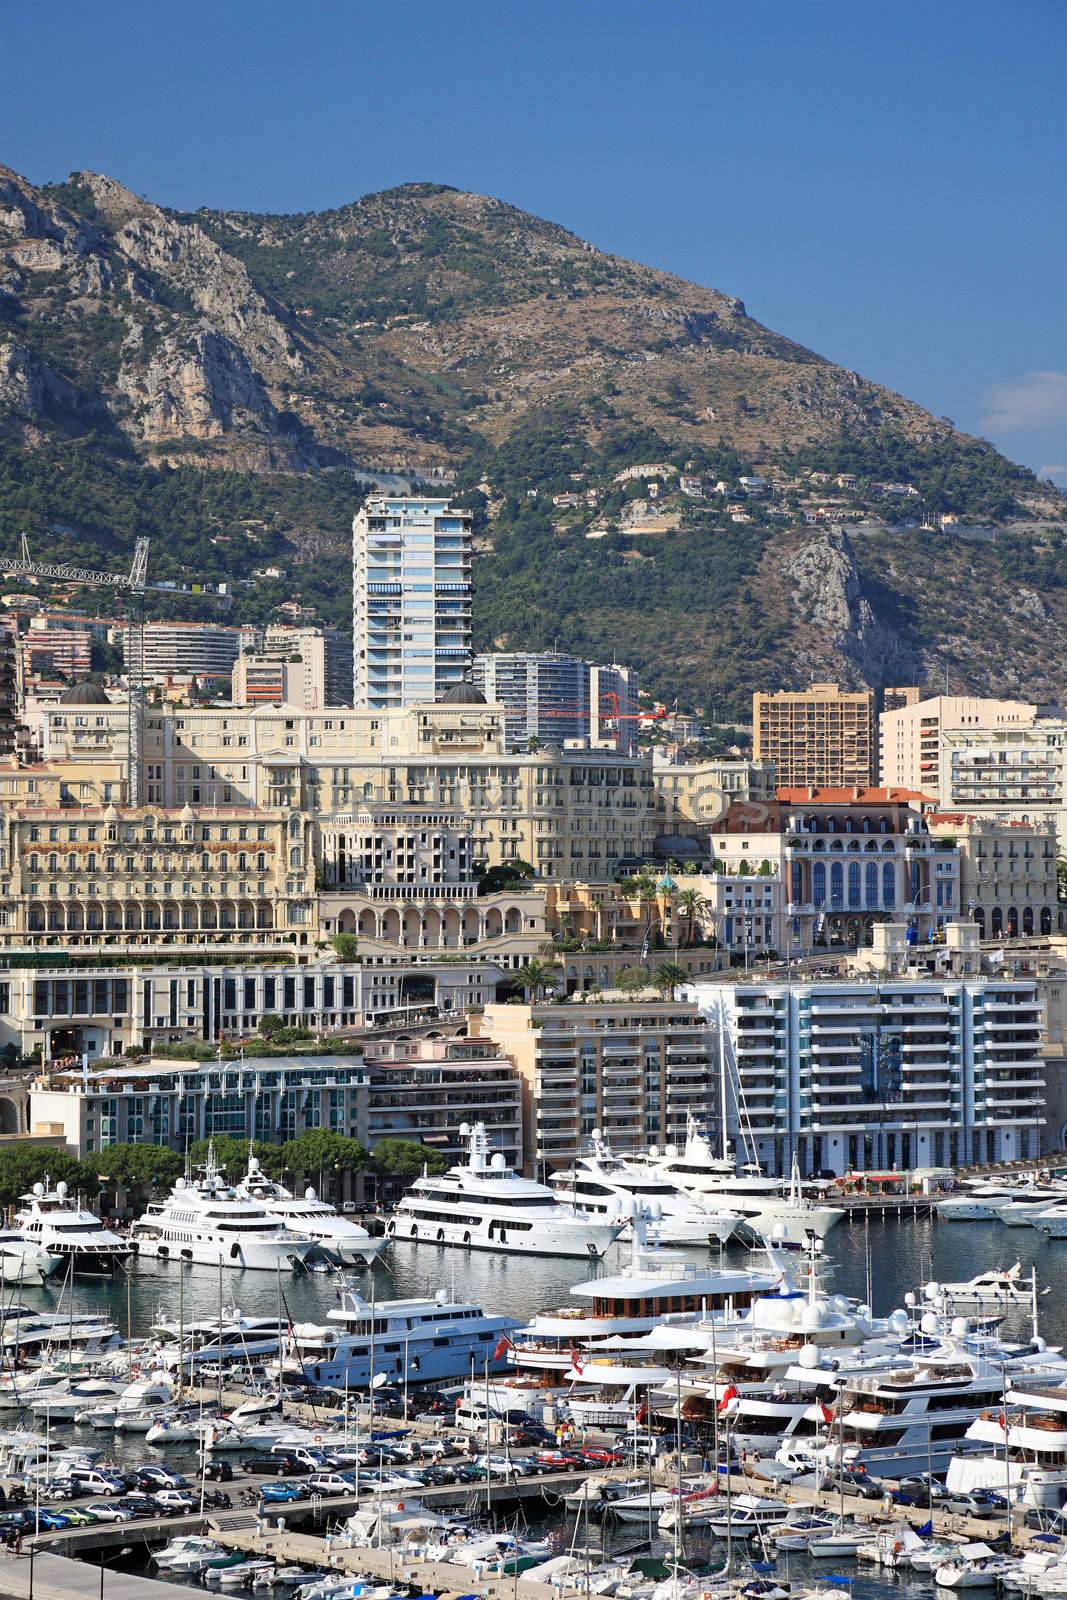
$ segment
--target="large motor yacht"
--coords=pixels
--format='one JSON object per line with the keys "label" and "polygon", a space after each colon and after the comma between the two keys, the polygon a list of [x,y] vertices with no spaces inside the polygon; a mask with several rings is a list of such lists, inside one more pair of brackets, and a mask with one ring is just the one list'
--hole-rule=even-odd
{"label": "large motor yacht", "polygon": [[744,1167],[738,1175],[735,1161],[727,1155],[716,1156],[709,1140],[691,1114],[688,1119],[686,1143],[681,1152],[669,1145],[663,1152],[653,1147],[639,1163],[704,1203],[736,1212],[752,1232],[780,1243],[804,1247],[813,1236],[821,1240],[843,1219],[844,1209],[819,1203],[805,1196],[796,1167],[790,1181],[764,1176],[758,1167]]}
{"label": "large motor yacht", "polygon": [[861,1466],[880,1477],[895,1478],[921,1471],[945,1472],[954,1456],[966,1451],[965,1436],[983,1411],[1001,1409],[1008,1382],[1027,1380],[1042,1387],[1057,1384],[1067,1377],[1067,1364],[1057,1351],[999,1348],[990,1340],[963,1340],[963,1319],[954,1319],[952,1334],[938,1353],[875,1375],[842,1377],[824,1442],[810,1449],[813,1456],[825,1462]]}
{"label": "large motor yacht", "polygon": [[967,1430],[968,1452],[952,1456],[946,1479],[949,1490],[962,1494],[990,1488],[1028,1506],[1059,1510],[1067,1490],[1067,1386],[1042,1387],[1038,1382],[1018,1378],[1007,1388],[1002,1405],[982,1412]]}
{"label": "large motor yacht", "polygon": [[522,1330],[511,1353],[515,1374],[496,1388],[492,1403],[503,1410],[524,1393],[566,1400],[574,1417],[591,1426],[631,1422],[650,1391],[667,1384],[680,1355],[701,1344],[707,1318],[733,1316],[746,1310],[755,1296],[771,1293],[782,1273],[774,1264],[728,1269],[698,1267],[690,1258],[648,1244],[643,1214],[635,1214],[631,1261],[626,1271],[575,1285],[570,1292],[578,1304],[538,1313]]}
{"label": "large motor yacht", "polygon": [[373,1237],[361,1224],[339,1214],[333,1206],[319,1198],[315,1189],[309,1186],[300,1198],[264,1174],[256,1157],[250,1155],[247,1173],[237,1188],[237,1195],[254,1202],[292,1231],[312,1238],[320,1246],[320,1251],[336,1264],[347,1266],[369,1263],[385,1248],[387,1240]]}
{"label": "large motor yacht", "polygon": [[131,1254],[130,1245],[117,1234],[104,1227],[99,1218],[70,1195],[66,1183],[60,1182],[52,1189],[46,1181],[35,1184],[31,1192],[21,1197],[21,1208],[15,1217],[15,1226],[22,1238],[48,1258],[55,1258],[78,1274],[109,1275],[125,1265]]}
{"label": "large motor yacht", "polygon": [[648,1213],[647,1233],[651,1244],[700,1247],[727,1242],[743,1218],[736,1212],[719,1209],[686,1193],[659,1172],[637,1169],[617,1157],[598,1128],[590,1136],[588,1152],[580,1156],[571,1168],[551,1174],[549,1182],[560,1201],[612,1221],[618,1214],[620,1201],[628,1219],[638,1206]]}
{"label": "large motor yacht", "polygon": [[192,1179],[178,1178],[166,1200],[150,1204],[131,1232],[131,1243],[141,1256],[242,1269],[286,1270],[299,1268],[316,1246],[312,1239],[289,1231],[276,1217],[269,1216],[262,1206],[239,1195],[216,1167],[211,1148],[205,1168]]}
{"label": "large motor yacht", "polygon": [[600,1256],[609,1248],[625,1226],[621,1203],[614,1219],[596,1218],[583,1209],[563,1205],[546,1185],[521,1177],[508,1167],[503,1153],[490,1153],[485,1125],[481,1122],[460,1129],[469,1146],[468,1164],[452,1166],[443,1176],[418,1178],[391,1217],[386,1233],[395,1239],[512,1253],[573,1257]]}
{"label": "large motor yacht", "polygon": [[281,1367],[282,1377],[295,1374],[315,1384],[362,1389],[387,1379],[403,1384],[433,1385],[460,1380],[475,1372],[503,1370],[510,1335],[519,1325],[518,1319],[503,1315],[487,1315],[478,1304],[451,1301],[443,1289],[432,1299],[366,1300],[354,1289],[344,1290],[339,1305],[327,1313],[326,1324],[298,1323],[291,1329]]}

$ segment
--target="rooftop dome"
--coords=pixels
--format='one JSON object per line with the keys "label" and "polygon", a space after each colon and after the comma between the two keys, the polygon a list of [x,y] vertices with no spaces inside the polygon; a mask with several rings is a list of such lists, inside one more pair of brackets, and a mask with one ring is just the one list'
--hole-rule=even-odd
{"label": "rooftop dome", "polygon": [[97,683],[87,680],[83,680],[64,690],[59,698],[59,704],[68,705],[110,705],[110,699],[102,687]]}
{"label": "rooftop dome", "polygon": [[437,703],[449,705],[486,705],[487,701],[483,693],[471,682],[464,680],[450,686],[439,698]]}

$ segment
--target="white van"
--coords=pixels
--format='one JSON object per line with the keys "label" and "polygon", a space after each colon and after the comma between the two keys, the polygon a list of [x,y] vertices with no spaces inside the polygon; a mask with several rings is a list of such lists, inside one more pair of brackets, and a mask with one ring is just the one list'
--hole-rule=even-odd
{"label": "white van", "polygon": [[487,1406],[485,1401],[466,1396],[454,1413],[455,1426],[460,1430],[471,1433],[484,1433],[491,1422],[513,1421],[517,1423],[526,1415],[526,1408],[520,1401],[504,1406]]}

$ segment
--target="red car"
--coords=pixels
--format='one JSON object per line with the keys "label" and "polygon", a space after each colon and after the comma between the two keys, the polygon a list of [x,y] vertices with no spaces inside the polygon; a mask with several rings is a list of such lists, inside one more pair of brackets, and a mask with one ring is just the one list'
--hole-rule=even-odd
{"label": "red car", "polygon": [[618,1451],[601,1447],[595,1448],[582,1448],[578,1453],[582,1461],[597,1466],[612,1466],[622,1463],[625,1459],[624,1455]]}
{"label": "red car", "polygon": [[536,1452],[535,1459],[547,1465],[562,1469],[569,1469],[580,1468],[585,1464],[580,1456],[559,1450],[546,1450]]}

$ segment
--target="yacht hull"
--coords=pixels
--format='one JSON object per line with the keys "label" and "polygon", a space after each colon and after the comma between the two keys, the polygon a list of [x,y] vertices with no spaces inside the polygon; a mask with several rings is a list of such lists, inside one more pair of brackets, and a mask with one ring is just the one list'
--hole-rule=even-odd
{"label": "yacht hull", "polygon": [[300,1270],[313,1247],[306,1242],[286,1242],[276,1246],[265,1240],[226,1244],[203,1240],[174,1242],[142,1236],[131,1240],[138,1257],[236,1270],[293,1271]]}
{"label": "yacht hull", "polygon": [[386,1237],[399,1241],[447,1246],[504,1253],[585,1259],[602,1256],[619,1235],[622,1224],[576,1223],[573,1227],[550,1223],[529,1234],[475,1216],[454,1220],[430,1220],[399,1212],[388,1224]]}

